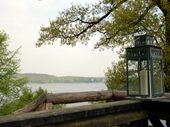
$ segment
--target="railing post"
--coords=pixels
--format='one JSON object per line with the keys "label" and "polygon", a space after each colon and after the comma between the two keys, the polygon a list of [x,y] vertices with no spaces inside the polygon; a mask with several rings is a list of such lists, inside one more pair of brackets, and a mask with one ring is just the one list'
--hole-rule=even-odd
{"label": "railing post", "polygon": [[51,103],[46,103],[45,109],[48,110],[52,110],[53,108],[53,104]]}

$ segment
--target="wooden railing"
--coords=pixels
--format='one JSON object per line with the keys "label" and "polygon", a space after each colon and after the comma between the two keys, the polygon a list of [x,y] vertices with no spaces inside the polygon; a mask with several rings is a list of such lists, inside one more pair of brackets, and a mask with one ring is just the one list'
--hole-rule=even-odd
{"label": "wooden railing", "polygon": [[52,93],[48,93],[41,96],[32,102],[21,109],[17,110],[19,111],[14,112],[14,114],[20,114],[33,111],[42,109],[42,110],[46,109],[50,109],[48,107],[49,104],[51,108],[51,105],[56,104],[64,104],[80,102],[93,101],[100,101],[104,100],[108,101],[115,100],[120,100],[125,99],[126,95],[127,96],[126,92],[122,91],[91,91],[87,92],[79,92],[61,93],[55,93],[57,94]]}
{"label": "wooden railing", "polygon": [[[17,111],[12,115],[0,118],[0,127],[59,127],[112,127],[116,125],[122,126],[131,127],[148,127],[148,118],[155,127],[164,127],[160,120],[161,119],[166,121],[167,127],[170,127],[170,94],[165,93],[165,98],[148,100],[128,100],[126,96],[126,92],[120,91],[92,91],[90,92],[63,93],[53,94],[46,94],[41,96],[32,102],[21,109]],[[51,107],[55,104],[63,104],[80,102],[89,101],[100,101],[104,99],[106,103],[94,104],[90,105],[71,108],[66,108],[59,110],[53,110],[52,108],[48,108],[49,104]]]}

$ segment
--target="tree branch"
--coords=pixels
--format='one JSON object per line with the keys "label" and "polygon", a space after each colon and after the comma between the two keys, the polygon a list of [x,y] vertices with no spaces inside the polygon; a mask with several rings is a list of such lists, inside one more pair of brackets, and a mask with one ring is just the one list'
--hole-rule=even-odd
{"label": "tree branch", "polygon": [[138,17],[136,21],[132,22],[135,26],[136,25],[143,19],[144,19],[144,18],[147,14],[150,9],[154,6],[156,5],[153,4],[149,4],[149,5],[143,13]]}
{"label": "tree branch", "polygon": [[[82,22],[83,23],[89,24],[86,28],[77,34],[76,34],[72,36],[67,36],[67,38],[71,38],[76,37],[77,38],[88,30],[95,25],[99,23],[110,15],[113,10],[117,8],[125,2],[128,0],[124,0],[122,1],[118,4],[112,7],[107,13],[97,20],[92,22],[84,21],[80,19],[76,19]],[[133,25],[131,24],[135,25],[139,24],[139,23],[146,15],[150,9],[154,6],[156,5],[153,4],[149,4],[149,5],[141,15],[134,21],[128,24],[130,25],[127,26]],[[122,29],[120,29],[115,33],[117,34],[124,28],[120,28]]]}
{"label": "tree branch", "polygon": [[[150,9],[155,5],[151,4],[143,11],[143,12],[136,20],[129,22],[127,27],[119,27],[121,28],[117,29],[117,32],[116,30],[113,36],[113,34],[111,35],[106,35],[109,37],[106,37],[106,41],[109,42],[112,38],[113,40],[114,36],[118,35],[119,32],[125,29],[127,29],[132,25],[136,26],[137,25],[142,21],[147,14]],[[98,45],[98,48],[100,45],[102,44]],[[133,33],[128,33],[131,34]]]}
{"label": "tree branch", "polygon": [[77,21],[81,21],[83,23],[89,24],[85,29],[78,33],[72,36],[67,36],[67,38],[72,38],[76,37],[77,38],[88,30],[92,27],[99,23],[110,15],[113,10],[117,8],[121,5],[127,1],[129,0],[122,0],[122,1],[115,5],[113,5],[113,7],[104,15],[97,20],[95,21],[90,22],[88,21],[83,21],[83,20],[78,18]]}

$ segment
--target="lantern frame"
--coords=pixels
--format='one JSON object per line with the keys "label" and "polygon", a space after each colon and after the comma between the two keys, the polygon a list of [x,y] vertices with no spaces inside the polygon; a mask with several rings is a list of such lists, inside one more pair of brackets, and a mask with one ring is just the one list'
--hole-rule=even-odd
{"label": "lantern frame", "polygon": [[[135,37],[135,46],[126,48],[126,60],[127,88],[127,93],[128,97],[135,97],[148,98],[159,97],[164,95],[164,88],[163,83],[164,85],[163,78],[163,56],[162,49],[159,47],[153,45],[154,38],[152,36],[148,35],[141,35]],[[150,39],[148,42],[148,38]]]}

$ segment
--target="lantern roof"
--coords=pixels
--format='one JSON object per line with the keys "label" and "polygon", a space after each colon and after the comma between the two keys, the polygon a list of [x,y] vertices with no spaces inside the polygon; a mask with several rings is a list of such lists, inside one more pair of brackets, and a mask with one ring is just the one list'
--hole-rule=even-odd
{"label": "lantern roof", "polygon": [[135,46],[135,47],[149,45],[153,45],[154,39],[154,37],[150,35],[146,34],[142,34],[144,35],[138,35],[134,36]]}

